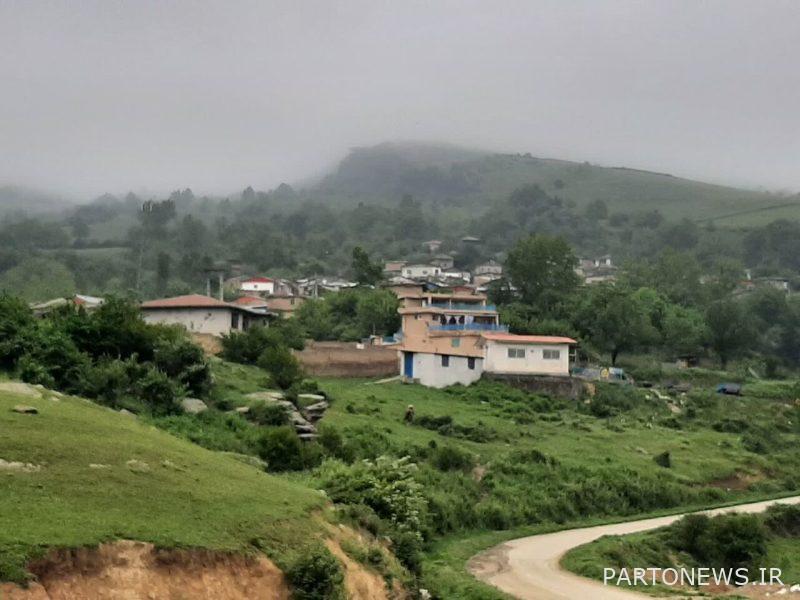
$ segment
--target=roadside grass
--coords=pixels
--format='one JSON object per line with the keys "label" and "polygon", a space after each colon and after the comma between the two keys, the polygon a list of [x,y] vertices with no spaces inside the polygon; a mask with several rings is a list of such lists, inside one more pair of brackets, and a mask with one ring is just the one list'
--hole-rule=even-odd
{"label": "roadside grass", "polygon": [[[297,540],[318,535],[319,524],[309,515],[324,506],[324,498],[318,493],[281,478],[270,475],[223,454],[212,452],[177,438],[139,420],[77,398],[51,396],[47,391],[41,400],[0,391],[0,459],[30,463],[38,468],[29,473],[5,469],[0,474],[0,580],[25,581],[25,562],[48,548],[90,546],[116,539],[133,539],[151,542],[161,547],[196,547],[228,551],[252,551],[257,547],[281,564],[290,549],[297,547]],[[34,405],[40,412],[35,415],[12,413],[15,404]]]}

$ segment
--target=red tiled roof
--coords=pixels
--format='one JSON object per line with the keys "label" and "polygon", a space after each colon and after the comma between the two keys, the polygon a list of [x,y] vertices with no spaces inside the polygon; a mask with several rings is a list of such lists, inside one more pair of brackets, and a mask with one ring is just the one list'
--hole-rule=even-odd
{"label": "red tiled roof", "polygon": [[233,303],[242,306],[257,305],[262,306],[266,306],[267,302],[263,298],[250,296],[243,296],[233,301]]}
{"label": "red tiled roof", "polygon": [[250,278],[245,280],[241,283],[268,283],[273,282],[273,279],[265,277],[252,277]]}
{"label": "red tiled roof", "polygon": [[141,304],[141,308],[197,308],[220,307],[230,307],[229,304],[214,298],[198,294],[190,294],[169,298],[159,299],[147,301]]}
{"label": "red tiled roof", "polygon": [[509,343],[530,344],[577,344],[577,341],[569,337],[553,336],[531,335],[521,335],[506,333],[497,333],[490,332],[481,334],[486,339],[493,341]]}

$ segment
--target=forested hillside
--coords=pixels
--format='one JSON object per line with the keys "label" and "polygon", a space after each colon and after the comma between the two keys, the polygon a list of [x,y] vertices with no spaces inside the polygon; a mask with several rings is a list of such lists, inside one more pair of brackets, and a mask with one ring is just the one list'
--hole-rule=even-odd
{"label": "forested hillside", "polygon": [[[617,265],[654,261],[664,250],[678,250],[690,268],[699,265],[699,275],[752,270],[754,276],[798,277],[800,267],[794,242],[799,234],[797,199],[700,183],[661,174],[514,155],[499,155],[442,145],[384,144],[352,151],[333,173],[303,188],[284,184],[265,192],[249,187],[225,197],[202,196],[187,188],[160,198],[107,194],[79,206],[41,215],[33,203],[28,215],[15,211],[0,217],[0,287],[34,302],[74,293],[132,295],[143,298],[205,290],[205,269],[215,264],[284,278],[318,275],[352,277],[351,254],[356,245],[365,249],[375,261],[400,259],[419,262],[431,259],[421,243],[434,238],[443,241],[441,251],[454,256],[456,268],[469,269],[488,259],[501,260],[516,241],[536,232],[565,238],[579,257],[610,253]],[[478,244],[462,245],[463,235],[481,238]]]}

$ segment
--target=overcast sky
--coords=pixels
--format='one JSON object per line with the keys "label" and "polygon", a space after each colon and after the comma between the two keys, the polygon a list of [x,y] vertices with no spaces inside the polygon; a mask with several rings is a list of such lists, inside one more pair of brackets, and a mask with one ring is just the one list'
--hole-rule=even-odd
{"label": "overcast sky", "polygon": [[205,1],[87,0],[56,2],[0,0],[0,183],[19,183],[84,195],[135,190],[165,191],[188,186],[196,192],[227,193],[251,185],[261,190],[318,173],[334,165],[349,147],[396,139],[443,141],[495,150],[655,169],[705,180],[778,189],[800,189],[800,2],[794,0],[710,1],[454,1],[372,0]]}

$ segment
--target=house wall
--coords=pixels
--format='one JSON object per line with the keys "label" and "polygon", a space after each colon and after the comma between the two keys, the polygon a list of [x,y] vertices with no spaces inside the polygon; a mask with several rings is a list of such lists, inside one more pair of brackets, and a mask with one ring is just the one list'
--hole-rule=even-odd
{"label": "house wall", "polygon": [[273,294],[275,290],[275,286],[274,282],[242,282],[240,288],[242,291],[259,292],[269,294]]}
{"label": "house wall", "polygon": [[427,266],[411,267],[404,267],[402,271],[403,276],[413,278],[417,277],[434,276],[441,274],[441,268],[431,265],[425,265]]}
{"label": "house wall", "polygon": [[[493,341],[488,341],[485,350],[485,371],[495,373],[526,374],[569,375],[569,344],[549,344],[545,345],[533,344],[523,344],[501,343]],[[542,351],[546,349],[560,350],[560,359],[544,359]],[[525,350],[525,358],[508,358],[508,348],[515,348]]]}
{"label": "house wall", "polygon": [[[475,369],[468,369],[468,357],[449,355],[449,366],[445,367],[441,366],[442,354],[422,353],[416,352],[413,359],[413,379],[426,386],[438,388],[456,384],[468,385],[480,379],[483,372],[483,359],[475,358]],[[404,375],[404,351],[398,352],[400,373]]]}
{"label": "house wall", "polygon": [[[143,308],[142,313],[145,322],[153,324],[175,324],[184,326],[189,332],[219,336],[230,333],[231,329],[231,321],[232,309],[216,308],[149,309]],[[240,329],[243,325],[243,315],[240,315],[239,323]]]}

